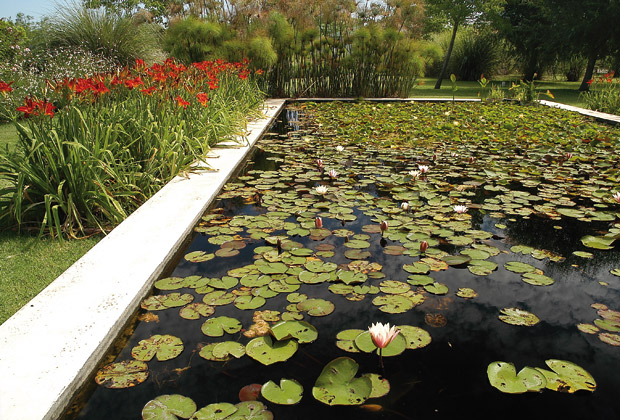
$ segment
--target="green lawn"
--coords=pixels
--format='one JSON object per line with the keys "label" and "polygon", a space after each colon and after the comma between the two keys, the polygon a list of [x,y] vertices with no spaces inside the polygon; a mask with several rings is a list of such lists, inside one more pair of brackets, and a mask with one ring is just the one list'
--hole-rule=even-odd
{"label": "green lawn", "polygon": [[19,235],[9,232],[0,233],[0,322],[1,324],[35,296],[98,242],[100,237],[60,242],[51,238],[41,239],[35,236]]}
{"label": "green lawn", "polygon": [[0,150],[4,151],[6,146],[4,145],[8,145],[9,149],[13,148],[17,142],[17,132],[15,126],[11,123],[0,123]]}
{"label": "green lawn", "polygon": [[[580,82],[568,82],[546,81],[535,82],[538,91],[544,93],[549,89],[556,99],[552,99],[542,94],[540,98],[570,105],[583,107],[583,103],[580,99],[580,94],[578,90]],[[453,98],[452,85],[449,79],[444,80],[440,90],[434,89],[436,78],[420,78],[418,86],[414,88],[410,95],[413,97],[430,97]],[[457,81],[457,85],[458,89],[455,94],[455,98],[478,98],[479,94],[482,90],[478,82]],[[503,80],[507,98],[509,95],[509,89],[513,81],[518,83],[518,78],[506,78]],[[496,86],[501,86],[502,80],[490,82]]]}

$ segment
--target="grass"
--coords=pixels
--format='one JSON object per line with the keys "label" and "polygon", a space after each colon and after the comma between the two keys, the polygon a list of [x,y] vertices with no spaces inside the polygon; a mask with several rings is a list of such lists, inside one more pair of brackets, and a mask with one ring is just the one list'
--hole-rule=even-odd
{"label": "grass", "polygon": [[[549,100],[573,106],[584,107],[584,103],[581,100],[578,88],[581,82],[570,82],[548,81],[535,82],[538,91],[544,93],[549,89],[556,99],[552,99],[542,94],[540,99]],[[415,97],[429,97],[452,98],[453,93],[451,83],[449,79],[444,80],[440,89],[435,91],[434,87],[436,80],[435,78],[419,78],[419,84],[412,91],[410,96]],[[457,81],[457,85],[458,89],[455,94],[455,98],[479,98],[478,93],[482,90],[477,82],[461,81]],[[509,93],[508,89],[513,81],[518,83],[518,78],[509,77],[498,80],[492,80],[493,85],[499,85],[503,82],[507,97],[509,97]],[[491,89],[489,85],[486,89]]]}
{"label": "grass", "polygon": [[17,131],[15,127],[12,123],[2,123],[0,126],[0,150],[4,150],[7,145],[11,151],[17,142]]}
{"label": "grass", "polygon": [[50,238],[39,238],[35,236],[18,235],[10,232],[0,233],[0,324],[11,316],[83,255],[99,241],[101,237],[94,237],[86,239],[60,242]]}

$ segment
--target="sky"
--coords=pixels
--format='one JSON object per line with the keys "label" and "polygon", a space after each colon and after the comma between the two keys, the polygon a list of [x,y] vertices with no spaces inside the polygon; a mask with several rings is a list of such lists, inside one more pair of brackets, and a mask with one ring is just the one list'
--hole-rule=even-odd
{"label": "sky", "polygon": [[36,22],[45,15],[51,14],[54,9],[56,2],[52,0],[0,0],[0,17],[10,18],[14,20],[17,14],[21,12],[27,16],[29,15],[33,17]]}

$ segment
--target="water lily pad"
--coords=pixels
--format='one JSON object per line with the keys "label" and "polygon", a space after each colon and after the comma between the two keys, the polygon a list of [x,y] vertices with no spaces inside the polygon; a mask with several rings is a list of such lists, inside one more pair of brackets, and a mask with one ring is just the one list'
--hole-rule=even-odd
{"label": "water lily pad", "polygon": [[538,369],[545,377],[547,381],[546,388],[562,392],[573,393],[579,390],[595,391],[596,387],[596,382],[592,376],[583,368],[571,362],[562,360],[552,359],[544,361],[553,372],[550,372],[544,369]]}
{"label": "water lily pad", "polygon": [[199,319],[200,316],[207,317],[211,316],[215,311],[214,307],[207,305],[203,303],[192,303],[187,305],[180,309],[179,314],[181,318],[190,320]]}
{"label": "water lily pad", "polygon": [[381,282],[379,287],[381,292],[388,294],[402,294],[407,292],[411,289],[409,284],[398,281],[392,280],[386,280]]}
{"label": "water lily pad", "polygon": [[270,365],[274,363],[285,361],[294,355],[298,347],[297,341],[291,339],[287,340],[274,342],[270,336],[263,336],[252,339],[246,346],[246,354],[252,358],[265,365]]}
{"label": "water lily pad", "polygon": [[504,322],[512,325],[525,326],[531,326],[535,325],[540,322],[539,318],[535,315],[527,311],[516,308],[505,308],[500,310],[502,315],[499,315],[499,319]]}
{"label": "water lily pad", "polygon": [[587,247],[596,249],[605,250],[613,249],[612,245],[616,238],[610,237],[612,238],[606,237],[601,237],[588,235],[581,238],[582,244]]}
{"label": "water lily pad", "polygon": [[472,257],[465,255],[447,255],[449,256],[442,257],[442,260],[450,266],[457,266],[465,264],[471,261]]}
{"label": "water lily pad", "polygon": [[[244,401],[246,402],[241,402],[235,405],[237,409],[231,416],[224,418],[227,420],[273,420],[273,413],[268,410],[266,405],[259,401]],[[202,420],[201,418],[196,420]]]}
{"label": "water lily pad", "polygon": [[595,321],[594,319],[594,323],[598,328],[611,332],[620,332],[620,321],[611,319],[596,319]]}
{"label": "water lily pad", "polygon": [[467,268],[473,274],[481,276],[485,276],[490,275],[493,271],[497,269],[497,264],[493,262],[485,260],[471,260]]}
{"label": "water lily pad", "polygon": [[533,266],[529,264],[516,261],[510,261],[505,263],[504,267],[506,270],[511,271],[517,273],[528,273],[535,272],[537,269]]}
{"label": "water lily pad", "polygon": [[293,405],[301,401],[303,394],[303,386],[298,382],[292,379],[283,379],[280,380],[280,385],[278,386],[271,380],[264,384],[261,389],[261,395],[267,400],[275,404],[288,405]]}
{"label": "water lily pad", "polygon": [[413,326],[407,325],[401,325],[396,328],[400,330],[399,336],[400,334],[405,340],[407,349],[415,349],[422,348],[428,345],[432,340],[430,334],[425,330],[421,328]]}
{"label": "water lily pad", "polygon": [[213,350],[221,343],[217,342],[215,343],[210,343],[199,347],[199,356],[207,360],[219,362],[225,362],[231,359],[229,355],[220,358],[213,355]]}
{"label": "water lily pad", "polygon": [[344,252],[344,256],[348,259],[353,260],[363,260],[371,257],[373,255],[368,251],[366,251],[358,249],[350,249]]}
{"label": "water lily pad", "polygon": [[215,258],[215,254],[213,253],[208,253],[204,251],[194,251],[185,255],[184,258],[187,261],[196,263],[205,262]]}
{"label": "water lily pad", "polygon": [[237,333],[241,330],[242,326],[241,322],[237,319],[225,316],[221,316],[206,320],[201,327],[201,331],[206,335],[212,337],[219,337],[223,336],[224,332],[231,334]]}
{"label": "water lily pad", "polygon": [[119,389],[132,387],[145,381],[148,377],[149,373],[147,364],[141,361],[130,360],[115,363],[111,363],[98,370],[95,376],[95,382],[99,385],[106,387],[106,388]]}
{"label": "water lily pad", "polygon": [[234,304],[238,309],[247,310],[251,310],[256,309],[264,305],[266,302],[265,298],[258,296],[239,296],[235,299]]}
{"label": "water lily pad", "polygon": [[496,388],[505,393],[517,394],[532,391],[539,391],[545,387],[547,383],[545,376],[535,369],[530,367],[525,367],[517,374],[513,363],[499,362],[490,363],[487,369],[487,374],[491,385]]}
{"label": "water lily pad", "polygon": [[555,283],[555,281],[551,278],[542,274],[530,272],[522,274],[522,280],[527,283],[532,285],[539,286],[547,286]]}
{"label": "water lily pad", "polygon": [[339,332],[336,337],[338,341],[336,343],[337,347],[345,351],[350,352],[356,353],[360,351],[355,344],[355,339],[362,333],[366,330],[356,329],[350,329]]}
{"label": "water lily pad", "polygon": [[146,362],[152,360],[155,355],[158,361],[164,361],[172,359],[178,356],[183,351],[184,347],[181,339],[171,335],[154,335],[149,338],[140,341],[137,346],[133,347],[131,353],[132,357],[137,360]]}
{"label": "water lily pad", "polygon": [[478,296],[478,294],[474,289],[468,288],[459,288],[457,292],[456,293],[457,296],[462,298],[469,299],[474,298]]}
{"label": "water lily pad", "polygon": [[319,401],[328,405],[361,405],[370,397],[372,390],[372,382],[370,378],[366,377],[355,378],[359,366],[354,360],[347,357],[341,357],[333,360],[324,367],[312,390],[313,396]]}
{"label": "water lily pad", "polygon": [[259,287],[267,285],[272,281],[272,277],[268,275],[250,274],[244,276],[240,280],[240,284],[246,287]]}
{"label": "water lily pad", "polygon": [[372,301],[374,305],[379,306],[379,310],[383,312],[390,313],[403,313],[413,308],[415,305],[413,301],[405,296],[401,295],[387,295],[385,296],[379,296],[375,297]]}
{"label": "water lily pad", "polygon": [[430,271],[430,267],[426,264],[421,262],[416,262],[410,265],[404,263],[403,268],[406,272],[414,274],[426,274]]}
{"label": "water lily pad", "polygon": [[242,357],[245,353],[245,346],[237,342],[233,341],[224,341],[216,344],[212,349],[212,354],[215,358],[220,359],[226,359],[230,356],[237,358]]}
{"label": "water lily pad", "polygon": [[227,292],[223,290],[218,290],[206,294],[203,298],[203,302],[208,305],[221,306],[229,304],[233,302],[237,297],[232,293]]}
{"label": "water lily pad", "polygon": [[309,261],[303,266],[309,271],[315,273],[328,273],[337,270],[337,264],[329,262],[315,261],[314,259],[313,261]]}
{"label": "water lily pad", "polygon": [[266,274],[281,274],[285,273],[288,269],[288,266],[280,262],[273,262],[264,264],[258,266],[258,269],[261,273]]}
{"label": "water lily pad", "polygon": [[449,290],[448,287],[444,284],[436,282],[433,282],[435,283],[429,285],[425,285],[424,288],[427,292],[438,295],[442,295],[447,294]]}
{"label": "water lily pad", "polygon": [[364,249],[370,247],[370,243],[364,240],[354,239],[344,243],[344,246],[348,248],[359,249]]}
{"label": "water lily pad", "polygon": [[193,301],[194,296],[191,294],[170,293],[172,294],[160,295],[155,295],[148,298],[142,301],[141,306],[143,309],[152,311],[159,310],[163,310],[174,307],[178,307],[183,306]]}
{"label": "water lily pad", "polygon": [[219,420],[228,419],[238,410],[236,406],[232,404],[228,403],[216,403],[214,404],[210,404],[204,407],[199,410],[192,416],[192,420]]}
{"label": "water lily pad", "polygon": [[372,386],[372,390],[369,398],[379,398],[384,396],[388,394],[390,390],[390,384],[388,380],[380,375],[373,373],[367,373],[362,375],[362,377],[366,377],[370,379]]}
{"label": "water lily pad", "polygon": [[587,259],[591,259],[595,256],[592,253],[584,251],[574,251],[573,254],[579,257]]}
{"label": "water lily pad", "polygon": [[333,303],[329,301],[322,299],[308,299],[302,302],[301,302],[296,305],[299,311],[307,312],[311,316],[324,316],[328,315],[333,312],[335,308]]}
{"label": "water lily pad", "polygon": [[146,403],[142,411],[142,420],[176,420],[179,418],[188,419],[193,415],[197,408],[195,402],[191,399],[181,395],[176,394],[172,395],[161,395]]}
{"label": "water lily pad", "polygon": [[159,280],[155,282],[154,286],[160,290],[176,290],[187,287],[189,282],[185,278],[179,277],[168,277]]}
{"label": "water lily pad", "polygon": [[613,346],[620,346],[620,335],[618,334],[606,333],[600,333],[598,336],[600,340],[607,344],[609,344]]}
{"label": "water lily pad", "polygon": [[303,271],[299,273],[299,279],[302,283],[309,284],[317,284],[322,283],[326,281],[329,281],[331,277],[329,273],[314,273],[310,271]]}
{"label": "water lily pad", "polygon": [[209,286],[213,287],[213,288],[226,290],[234,287],[238,284],[239,280],[237,278],[230,276],[224,276],[221,278],[214,278],[209,281]]}
{"label": "water lily pad", "polygon": [[358,283],[363,283],[367,280],[368,276],[366,274],[358,272],[348,271],[343,270],[338,272],[337,278],[341,281],[348,285]]}
{"label": "water lily pad", "polygon": [[297,340],[299,344],[310,343],[316,340],[318,336],[318,332],[314,326],[304,321],[283,321],[271,327],[271,332],[275,339],[279,341],[286,339],[293,338]]}

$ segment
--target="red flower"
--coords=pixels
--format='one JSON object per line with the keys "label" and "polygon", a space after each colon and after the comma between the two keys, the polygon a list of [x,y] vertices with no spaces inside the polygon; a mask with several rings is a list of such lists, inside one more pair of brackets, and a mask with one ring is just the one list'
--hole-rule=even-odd
{"label": "red flower", "polygon": [[177,101],[178,105],[183,107],[185,110],[190,103],[187,101],[186,101],[179,96],[178,96],[174,99]]}
{"label": "red flower", "polygon": [[256,74],[261,75],[264,73],[264,70],[260,69],[257,69],[255,72]]}
{"label": "red flower", "polygon": [[36,108],[36,106],[34,102],[31,98],[26,98],[25,100],[24,98],[25,105],[17,108],[16,110],[22,112],[23,112],[25,117],[28,117],[33,114]]}
{"label": "red flower", "polygon": [[0,80],[0,92],[5,93],[10,92],[13,90],[10,85],[14,83],[14,81],[8,83],[8,84]]}
{"label": "red flower", "polygon": [[218,89],[218,80],[216,79],[211,79],[208,83],[210,90],[213,90]]}
{"label": "red flower", "polygon": [[146,96],[147,95],[152,96],[153,93],[156,89],[156,87],[152,86],[153,87],[146,88],[141,90],[141,93]]}
{"label": "red flower", "polygon": [[594,81],[594,79],[591,79],[586,83],[590,86]]}
{"label": "red flower", "polygon": [[46,115],[52,117],[55,115],[54,112],[55,106],[52,104],[46,101],[39,101],[41,102],[37,103],[37,107]]}
{"label": "red flower", "polygon": [[131,90],[132,89],[140,85],[142,85],[144,84],[140,77],[138,76],[133,79],[129,79],[125,80],[125,86]]}
{"label": "red flower", "polygon": [[239,78],[243,80],[247,79],[248,75],[248,72],[246,71],[241,71],[243,72],[239,73]]}
{"label": "red flower", "polygon": [[205,93],[199,92],[196,96],[198,100],[202,105],[206,107],[207,105],[208,99],[208,95]]}
{"label": "red flower", "polygon": [[146,67],[146,66],[145,62],[141,59],[136,59],[135,64],[136,69],[140,70]]}
{"label": "red flower", "polygon": [[110,91],[105,85],[103,82],[99,81],[91,87],[92,90],[95,95],[109,93]]}

